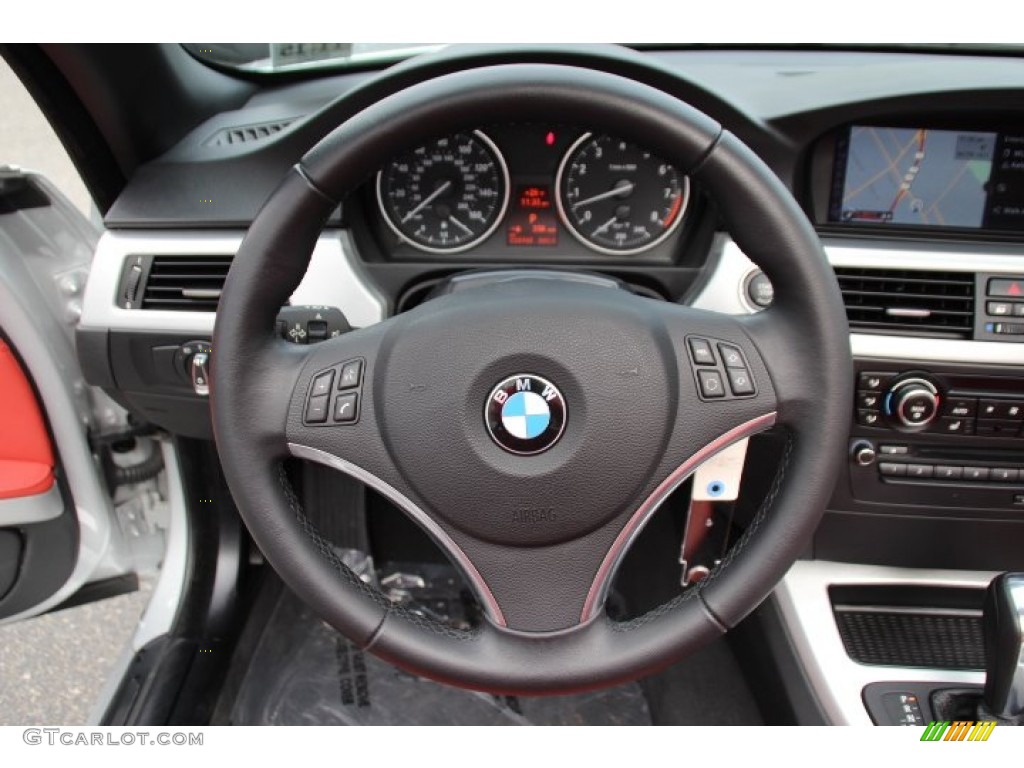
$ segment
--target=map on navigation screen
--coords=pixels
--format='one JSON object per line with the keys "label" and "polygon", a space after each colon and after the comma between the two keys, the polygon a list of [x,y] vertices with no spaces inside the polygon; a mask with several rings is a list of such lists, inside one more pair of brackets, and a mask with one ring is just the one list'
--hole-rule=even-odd
{"label": "map on navigation screen", "polygon": [[854,126],[850,132],[838,219],[842,222],[976,228],[982,227],[997,137],[997,133]]}

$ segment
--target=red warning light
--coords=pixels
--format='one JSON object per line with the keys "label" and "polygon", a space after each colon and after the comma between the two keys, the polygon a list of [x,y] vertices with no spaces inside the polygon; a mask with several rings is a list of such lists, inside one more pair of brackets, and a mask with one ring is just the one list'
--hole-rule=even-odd
{"label": "red warning light", "polygon": [[545,143],[549,146],[553,146],[556,141],[556,137],[554,131],[549,131],[546,135],[545,139]]}
{"label": "red warning light", "polygon": [[1022,291],[1019,282],[1012,282],[1007,292],[1008,294],[1013,296],[1017,296],[1021,295]]}

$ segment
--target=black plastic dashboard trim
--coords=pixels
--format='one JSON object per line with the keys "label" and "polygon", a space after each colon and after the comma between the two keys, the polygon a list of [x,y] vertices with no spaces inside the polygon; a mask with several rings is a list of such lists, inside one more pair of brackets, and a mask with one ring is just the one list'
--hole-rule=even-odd
{"label": "black plastic dashboard trim", "polygon": [[[180,144],[162,157],[140,166],[104,218],[108,228],[246,227],[282,177],[306,150],[350,117],[389,94],[422,81],[456,71],[517,62],[564,64],[608,72],[647,84],[686,101],[717,120],[729,122],[730,129],[764,155],[779,144],[772,130],[723,98],[690,81],[655,57],[618,46],[576,44],[561,46],[453,46],[436,53],[419,56],[368,77],[366,72],[341,75],[334,78],[341,96],[276,137],[258,143],[252,150],[217,158]],[[266,95],[271,99],[286,100],[288,85]],[[238,178],[247,179],[244,186],[237,185]]]}

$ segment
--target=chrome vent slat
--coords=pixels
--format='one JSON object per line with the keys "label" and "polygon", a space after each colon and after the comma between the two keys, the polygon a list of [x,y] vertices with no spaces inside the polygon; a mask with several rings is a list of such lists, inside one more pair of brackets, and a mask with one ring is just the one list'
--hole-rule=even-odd
{"label": "chrome vent slat", "polygon": [[905,335],[924,334],[968,339],[974,328],[974,273],[845,267],[835,267],[851,327]]}
{"label": "chrome vent slat", "polygon": [[182,283],[189,283],[201,281],[206,281],[223,282],[223,274],[226,274],[228,267],[225,267],[221,274],[207,274],[185,273],[161,274],[150,274],[149,283],[170,283],[176,285]]}
{"label": "chrome vent slat", "polygon": [[931,301],[937,299],[949,301],[972,302],[974,297],[956,294],[918,293],[914,292],[882,290],[874,291],[861,287],[856,289],[848,287],[840,280],[840,285],[845,295],[854,296],[868,296],[874,298],[893,298],[903,301],[908,300],[923,299]]}
{"label": "chrome vent slat", "polygon": [[221,255],[206,259],[194,256],[175,256],[159,255],[152,258],[142,297],[141,308],[186,311],[215,311],[224,282],[232,260]]}

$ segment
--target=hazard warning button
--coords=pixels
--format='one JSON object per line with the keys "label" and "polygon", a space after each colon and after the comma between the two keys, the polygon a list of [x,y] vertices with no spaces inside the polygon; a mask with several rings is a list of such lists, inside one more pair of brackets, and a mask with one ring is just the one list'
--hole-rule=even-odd
{"label": "hazard warning button", "polygon": [[1004,278],[990,279],[988,282],[988,288],[987,295],[991,297],[1024,297],[1024,277],[1018,278]]}

